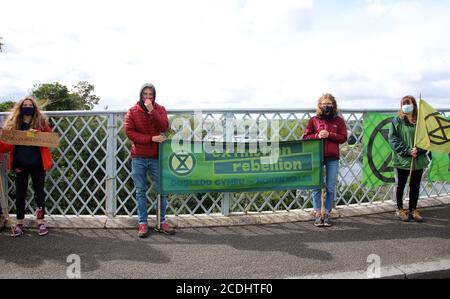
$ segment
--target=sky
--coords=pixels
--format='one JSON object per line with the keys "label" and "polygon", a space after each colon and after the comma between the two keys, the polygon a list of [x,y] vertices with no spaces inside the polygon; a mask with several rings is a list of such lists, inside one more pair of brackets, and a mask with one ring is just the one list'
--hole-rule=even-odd
{"label": "sky", "polygon": [[29,93],[34,84],[58,82],[71,87],[84,79],[95,86],[95,93],[101,100],[95,109],[125,109],[137,102],[140,88],[146,81],[156,85],[157,101],[168,109],[244,108],[313,109],[322,93],[329,92],[335,96],[341,109],[355,109],[398,108],[400,100],[404,95],[423,96],[433,107],[450,109],[450,0],[276,0],[121,0],[38,0],[0,0],[0,34],[6,50],[0,54],[0,99],[17,101],[20,97]]}

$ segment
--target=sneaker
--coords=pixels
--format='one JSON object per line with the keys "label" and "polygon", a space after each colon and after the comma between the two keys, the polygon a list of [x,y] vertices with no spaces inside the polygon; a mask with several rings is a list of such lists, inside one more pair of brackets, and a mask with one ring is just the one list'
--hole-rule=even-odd
{"label": "sneaker", "polygon": [[170,227],[169,223],[165,222],[161,224],[161,228],[159,230],[157,226],[155,226],[154,230],[160,233],[163,233],[167,235],[174,235],[176,233],[174,229]]}
{"label": "sneaker", "polygon": [[320,214],[316,214],[314,224],[314,226],[319,227],[323,227],[324,225],[324,223],[323,222]]}
{"label": "sneaker", "polygon": [[404,222],[409,222],[410,218],[409,220],[409,215],[408,211],[405,210],[405,209],[401,209],[396,212],[398,213],[396,213],[399,218]]}
{"label": "sneaker", "polygon": [[44,236],[48,234],[48,230],[45,224],[41,223],[42,224],[38,224],[38,235],[40,236]]}
{"label": "sneaker", "polygon": [[332,226],[331,221],[331,214],[327,213],[325,213],[324,218],[324,226],[326,227],[330,227]]}
{"label": "sneaker", "polygon": [[14,237],[18,237],[24,234],[23,224],[22,226],[22,224],[18,224],[16,225],[11,228],[11,233],[12,231],[11,236]]}
{"label": "sneaker", "polygon": [[423,218],[420,214],[416,209],[413,209],[410,213],[411,218],[415,220],[413,221],[419,222],[423,222]]}
{"label": "sneaker", "polygon": [[148,233],[148,229],[147,224],[139,224],[138,233],[139,238],[143,238],[147,237]]}

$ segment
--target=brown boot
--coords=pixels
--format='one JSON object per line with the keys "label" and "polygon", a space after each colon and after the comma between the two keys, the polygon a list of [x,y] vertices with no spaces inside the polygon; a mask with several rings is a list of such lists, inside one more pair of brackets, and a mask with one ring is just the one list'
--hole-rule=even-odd
{"label": "brown boot", "polygon": [[417,210],[418,209],[414,209],[411,211],[411,215],[413,219],[417,222],[422,222],[423,220],[423,218]]}
{"label": "brown boot", "polygon": [[397,214],[400,219],[404,222],[409,222],[409,216],[408,211],[407,211],[404,209],[400,209],[399,211],[398,209],[398,214]]}

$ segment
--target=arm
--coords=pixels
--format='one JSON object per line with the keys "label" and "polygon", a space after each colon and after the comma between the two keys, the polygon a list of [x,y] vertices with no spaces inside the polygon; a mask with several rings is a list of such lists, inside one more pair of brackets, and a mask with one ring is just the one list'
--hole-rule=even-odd
{"label": "arm", "polygon": [[307,126],[304,131],[303,139],[307,140],[308,139],[318,139],[318,133],[316,132],[313,119],[311,118],[308,123]]}
{"label": "arm", "polygon": [[5,153],[9,152],[13,149],[13,145],[7,144],[1,141],[0,142],[0,153]]}
{"label": "arm", "polygon": [[137,131],[134,119],[131,111],[128,111],[128,112],[125,117],[125,132],[127,136],[133,143],[142,144],[151,144],[152,140],[152,136],[140,133]]}
{"label": "arm", "polygon": [[44,129],[43,127],[43,132],[52,132],[52,130],[48,123],[49,122],[45,122]]}
{"label": "arm", "polygon": [[344,120],[343,120],[339,122],[338,129],[337,133],[329,132],[329,137],[328,137],[330,140],[339,144],[342,144],[346,142],[347,140],[347,128]]}
{"label": "arm", "polygon": [[160,109],[154,109],[149,113],[155,126],[158,130],[158,131],[163,132],[167,131],[167,130],[169,126],[169,122],[166,110],[163,106],[160,106]]}
{"label": "arm", "polygon": [[403,157],[406,157],[411,156],[411,148],[405,144],[398,134],[396,122],[395,118],[394,120],[389,127],[389,138],[388,138],[391,148],[399,155]]}

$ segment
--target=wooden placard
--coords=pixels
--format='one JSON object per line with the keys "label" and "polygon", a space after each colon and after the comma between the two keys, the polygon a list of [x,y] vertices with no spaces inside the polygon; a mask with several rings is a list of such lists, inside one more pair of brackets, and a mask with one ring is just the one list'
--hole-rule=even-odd
{"label": "wooden placard", "polygon": [[56,148],[60,145],[59,144],[60,138],[58,133],[42,132],[31,131],[11,130],[0,130],[0,140],[5,143],[13,145],[17,145],[36,146]]}

